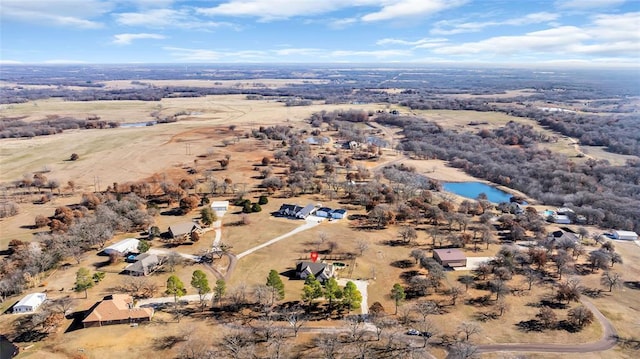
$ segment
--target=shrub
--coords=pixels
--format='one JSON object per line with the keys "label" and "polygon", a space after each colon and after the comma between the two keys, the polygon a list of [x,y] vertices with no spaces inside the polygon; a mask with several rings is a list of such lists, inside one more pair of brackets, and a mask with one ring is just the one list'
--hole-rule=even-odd
{"label": "shrub", "polygon": [[79,159],[79,155],[76,153],[72,153],[69,159],[71,161],[75,161]]}
{"label": "shrub", "polygon": [[259,197],[258,204],[260,205],[264,205],[268,204],[268,197],[264,195],[263,195]]}
{"label": "shrub", "polygon": [[261,204],[255,203],[254,202],[251,208],[251,211],[254,212],[261,212],[262,209],[260,205]]}

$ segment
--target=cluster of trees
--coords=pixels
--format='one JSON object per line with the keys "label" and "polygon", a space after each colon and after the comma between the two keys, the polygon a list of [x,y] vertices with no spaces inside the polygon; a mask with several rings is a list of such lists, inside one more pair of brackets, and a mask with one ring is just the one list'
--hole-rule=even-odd
{"label": "cluster of trees", "polygon": [[[436,158],[451,161],[452,165],[462,169],[472,175],[519,190],[549,205],[571,207],[577,213],[585,216],[589,224],[640,231],[640,183],[640,161],[629,161],[626,166],[611,166],[605,161],[588,160],[583,164],[578,164],[561,155],[555,154],[548,150],[541,150],[534,145],[539,140],[539,136],[527,136],[531,131],[529,127],[511,123],[504,128],[492,131],[489,137],[485,134],[460,133],[444,129],[434,123],[420,121],[410,118],[398,116],[389,121],[383,117],[376,120],[389,125],[402,126],[405,137],[399,147],[419,158]],[[509,144],[514,141],[524,145],[516,147]],[[514,131],[522,134],[514,137]],[[499,136],[509,134],[506,138]]]}
{"label": "cluster of trees", "polygon": [[153,217],[147,213],[144,201],[131,193],[119,199],[107,196],[91,212],[87,207],[81,206],[75,208],[59,207],[51,218],[44,217],[36,219],[36,225],[50,227],[51,232],[40,234],[37,241],[27,243],[15,240],[11,242],[9,247],[10,255],[4,257],[0,263],[0,296],[5,297],[9,295],[18,294],[26,289],[37,285],[43,273],[57,266],[67,258],[71,258],[77,263],[81,262],[88,250],[101,249],[114,233],[131,231],[146,228],[153,223]]}
{"label": "cluster of trees", "polygon": [[103,121],[98,118],[78,119],[68,117],[51,116],[43,120],[26,122],[19,118],[4,118],[0,125],[0,138],[10,138],[31,137],[57,134],[67,130],[75,129],[110,128],[119,127],[120,123]]}

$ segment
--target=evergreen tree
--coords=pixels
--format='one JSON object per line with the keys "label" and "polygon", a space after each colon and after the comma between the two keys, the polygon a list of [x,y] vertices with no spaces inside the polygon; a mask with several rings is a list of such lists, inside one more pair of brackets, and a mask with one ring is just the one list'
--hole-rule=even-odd
{"label": "evergreen tree", "polygon": [[342,303],[347,307],[349,311],[360,308],[360,305],[362,301],[362,296],[361,292],[357,289],[356,285],[352,281],[348,281],[343,290],[342,297]]}
{"label": "evergreen tree", "polygon": [[271,294],[271,304],[273,305],[276,300],[280,300],[284,299],[285,292],[284,291],[284,285],[277,271],[272,269],[269,273],[266,284],[270,288]]}
{"label": "evergreen tree", "polygon": [[201,217],[201,221],[205,226],[209,226],[215,222],[216,220],[217,222],[217,216],[215,212],[213,211],[211,207],[208,206],[203,208],[200,212]]}
{"label": "evergreen tree", "polygon": [[210,292],[211,290],[206,274],[201,270],[195,270],[192,275],[191,286],[197,289],[201,306],[201,310],[204,311],[205,301],[206,294]]}
{"label": "evergreen tree", "polygon": [[324,298],[329,301],[329,311],[331,311],[333,307],[333,300],[341,298],[342,294],[341,288],[340,288],[336,279],[332,277],[326,282],[325,287],[324,294]]}
{"label": "evergreen tree", "polygon": [[186,294],[186,290],[182,281],[175,275],[171,275],[167,281],[167,288],[165,292],[166,294],[174,296],[175,310],[175,314],[179,323],[180,319],[178,313],[178,303],[177,299],[182,296]]}
{"label": "evergreen tree", "polygon": [[89,297],[88,296],[87,289],[93,287],[95,283],[91,275],[89,270],[86,268],[79,268],[76,274],[75,291],[78,292],[85,291],[85,298]]}
{"label": "evergreen tree", "polygon": [[216,281],[216,285],[214,288],[214,297],[218,304],[219,306],[222,299],[226,292],[226,283],[224,280],[220,279]]}
{"label": "evergreen tree", "polygon": [[303,301],[307,302],[309,308],[314,300],[322,296],[323,294],[322,286],[318,280],[317,280],[313,274],[310,274],[305,280],[305,284],[303,287],[303,292],[302,297]]}
{"label": "evergreen tree", "polygon": [[395,304],[395,313],[393,314],[397,314],[397,310],[400,303],[402,301],[406,298],[406,293],[405,295],[404,289],[399,283],[395,283],[391,291],[391,298],[394,300]]}

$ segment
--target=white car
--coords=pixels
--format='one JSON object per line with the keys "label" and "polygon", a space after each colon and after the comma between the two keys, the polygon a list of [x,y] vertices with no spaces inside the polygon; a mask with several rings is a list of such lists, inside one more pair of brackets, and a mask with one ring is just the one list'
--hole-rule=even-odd
{"label": "white car", "polygon": [[415,329],[409,329],[406,334],[408,335],[412,335],[417,336],[421,334],[420,331],[419,331]]}

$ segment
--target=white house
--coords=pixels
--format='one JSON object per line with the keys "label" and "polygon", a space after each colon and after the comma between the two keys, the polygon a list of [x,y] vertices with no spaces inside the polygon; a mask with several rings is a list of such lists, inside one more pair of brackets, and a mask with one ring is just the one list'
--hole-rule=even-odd
{"label": "white house", "polygon": [[211,207],[213,211],[220,212],[224,212],[228,211],[229,205],[229,201],[214,201],[211,203]]}
{"label": "white house", "polygon": [[123,240],[109,246],[103,250],[103,254],[109,255],[112,253],[118,252],[124,255],[132,252],[137,254],[138,250],[139,240],[135,238],[127,238]]}
{"label": "white house", "polygon": [[632,241],[638,240],[638,234],[632,231],[616,230],[612,232],[614,239],[621,240],[634,240]]}
{"label": "white house", "polygon": [[335,219],[341,219],[345,217],[347,212],[345,209],[336,209],[331,212],[331,217]]}
{"label": "white house", "polygon": [[13,313],[27,313],[34,312],[41,304],[45,302],[47,298],[45,293],[31,293],[23,298],[16,304],[14,305],[13,309]]}

